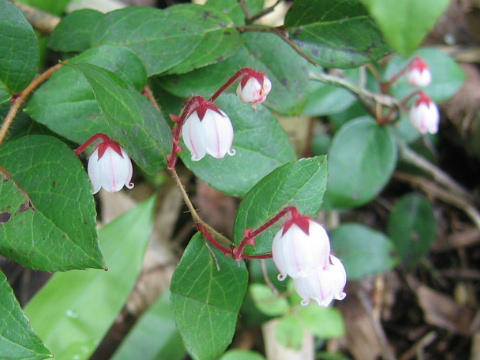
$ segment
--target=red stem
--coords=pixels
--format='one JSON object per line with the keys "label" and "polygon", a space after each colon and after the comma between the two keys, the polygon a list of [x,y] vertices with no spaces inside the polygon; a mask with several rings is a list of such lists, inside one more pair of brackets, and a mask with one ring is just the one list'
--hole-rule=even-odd
{"label": "red stem", "polygon": [[207,228],[200,223],[197,223],[197,228],[208,241],[216,248],[221,251],[227,256],[231,256],[232,254],[232,249],[226,247],[218,242],[214,237],[208,230]]}
{"label": "red stem", "polygon": [[380,84],[381,91],[382,93],[386,93],[389,87],[395,83],[400,77],[404,75],[411,65],[411,64],[415,58],[413,58],[413,59],[403,66],[397,73],[392,76],[388,82]]}
{"label": "red stem", "polygon": [[234,82],[240,77],[252,71],[252,70],[248,68],[244,68],[240,70],[229,79],[210,99],[211,102],[215,101],[221,93],[225,90]]}
{"label": "red stem", "polygon": [[75,155],[79,156],[85,149],[95,141],[99,139],[101,139],[105,142],[111,141],[110,140],[110,139],[107,135],[102,133],[97,133],[99,134],[94,135],[90,138],[83,144],[75,150]]}

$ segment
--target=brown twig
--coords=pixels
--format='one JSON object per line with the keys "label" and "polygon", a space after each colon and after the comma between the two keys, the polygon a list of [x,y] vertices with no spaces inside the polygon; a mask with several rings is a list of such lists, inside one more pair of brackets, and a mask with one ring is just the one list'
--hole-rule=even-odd
{"label": "brown twig", "polygon": [[244,0],[238,0],[241,5],[244,12],[246,16],[246,24],[251,24],[257,20],[258,19],[274,11],[275,7],[283,0],[277,0],[276,3],[271,6],[264,9],[253,15],[251,15],[249,10]]}
{"label": "brown twig", "polygon": [[0,146],[6,137],[8,131],[11,125],[21,106],[29,95],[42,83],[48,79],[54,72],[63,66],[63,64],[57,64],[47,70],[39,76],[33,80],[14,102],[9,111],[3,122],[2,126],[0,129]]}
{"label": "brown twig", "polygon": [[153,94],[153,93],[149,85],[150,84],[146,84],[142,92],[147,99],[160,111],[161,111],[161,109]]}
{"label": "brown twig", "polygon": [[14,0],[10,0],[23,14],[29,23],[37,30],[47,35],[53,32],[53,31],[58,24],[60,22],[61,18],[38,9],[29,5]]}
{"label": "brown twig", "polygon": [[186,205],[191,213],[191,215],[195,222],[200,224],[210,232],[214,236],[224,243],[225,245],[230,246],[232,245],[232,242],[224,236],[219,233],[214,229],[202,220],[198,214],[187,194],[183,185],[175,169],[170,169],[172,176],[181,192]]}

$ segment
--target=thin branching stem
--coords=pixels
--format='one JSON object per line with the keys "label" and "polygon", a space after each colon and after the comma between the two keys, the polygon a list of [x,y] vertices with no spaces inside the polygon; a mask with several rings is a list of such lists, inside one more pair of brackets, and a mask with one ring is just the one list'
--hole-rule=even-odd
{"label": "thin branching stem", "polygon": [[63,66],[63,64],[57,64],[47,70],[32,81],[27,87],[15,100],[3,122],[2,126],[0,129],[0,146],[4,140],[13,121],[22,105],[30,94],[41,84],[45,81],[57,70]]}

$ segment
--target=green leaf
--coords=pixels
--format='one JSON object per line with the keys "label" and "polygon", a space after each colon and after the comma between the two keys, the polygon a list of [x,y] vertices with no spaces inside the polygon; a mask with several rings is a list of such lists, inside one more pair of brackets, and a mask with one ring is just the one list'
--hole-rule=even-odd
{"label": "green leaf", "polygon": [[171,152],[172,142],[171,131],[162,115],[145,97],[126,84],[121,78],[109,71],[93,65],[84,63],[85,64],[69,64],[74,68],[81,71],[93,89],[97,103],[101,110],[115,139],[125,148],[127,152],[143,170],[150,174],[154,173],[162,169],[166,163],[165,155]]}
{"label": "green leaf", "polygon": [[24,137],[7,143],[0,148],[0,163],[7,172],[0,184],[0,212],[9,219],[0,226],[0,254],[30,268],[46,271],[56,271],[74,269],[82,269],[90,267],[103,268],[104,264],[97,240],[95,203],[91,194],[92,188],[82,164],[67,145],[52,137],[39,135]]}
{"label": "green leaf", "polygon": [[[269,220],[285,207],[291,205],[296,206],[301,213],[310,216],[314,216],[320,208],[327,183],[327,163],[325,155],[312,158],[303,159],[280,167],[265,177],[250,190],[240,205],[236,217],[234,227],[234,242],[238,246],[243,238],[245,229],[255,229]],[[251,255],[262,255],[270,253],[274,235],[283,224],[280,220],[278,223],[256,237],[256,246],[246,246],[245,253]]]}
{"label": "green leaf", "polygon": [[189,352],[195,359],[200,360],[212,359],[222,354],[231,341],[234,333],[238,313],[247,289],[247,270],[243,261],[239,262],[225,256],[219,251],[215,249],[209,249],[200,233],[197,233],[189,243],[175,272],[172,279],[171,289],[172,295],[171,299],[173,312],[177,325]]}
{"label": "green leaf", "polygon": [[399,53],[407,57],[421,43],[428,33],[434,26],[436,22],[442,14],[447,8],[450,0],[404,0],[400,1],[396,0],[362,0],[368,8],[370,13],[378,23],[388,43]]}
{"label": "green leaf", "polygon": [[2,320],[0,323],[0,358],[12,360],[39,360],[51,357],[49,350],[45,348],[42,342],[34,332],[28,322],[28,320],[23,313],[19,304],[4,274],[0,270],[0,314],[2,314]]}
{"label": "green leaf", "polygon": [[73,12],[62,19],[60,23],[56,26],[48,41],[48,47],[56,51],[67,52],[78,52],[86,50],[90,47],[90,39],[93,27],[104,15],[104,14],[98,11],[90,9],[84,9]]}
{"label": "green leaf", "polygon": [[[205,6],[211,7],[223,12],[225,14],[237,25],[241,26],[245,25],[245,14],[240,3],[236,0],[208,0]],[[246,0],[245,2],[249,10],[251,15],[254,15],[262,10],[265,0]]]}
{"label": "green leaf", "polygon": [[393,241],[404,266],[408,269],[412,269],[421,259],[426,254],[436,237],[437,229],[437,224],[433,210],[429,202],[422,197],[416,194],[409,194],[401,198],[402,199],[397,202],[393,211],[389,216],[387,230],[388,235]]}
{"label": "green leaf", "polygon": [[[272,82],[272,89],[264,103],[267,107],[284,114],[301,114],[306,103],[308,95],[308,72],[306,60],[302,58],[286,43],[275,35],[264,33],[246,33],[242,35],[243,45],[234,56],[217,64],[200,69],[184,75],[162,77],[162,86],[171,93],[181,97],[190,97],[193,93],[204,96],[210,96],[241,68],[248,67],[264,72]],[[232,86],[229,91],[234,92],[236,88]]]}
{"label": "green leaf", "polygon": [[332,307],[321,307],[316,305],[305,306],[299,307],[296,314],[306,328],[317,337],[321,339],[337,338],[345,336],[345,326],[341,312],[337,309]]}
{"label": "green leaf", "polygon": [[330,235],[332,250],[342,261],[347,273],[347,279],[352,280],[356,280],[378,273],[388,271],[397,265],[398,261],[398,257],[394,246],[391,240],[384,234],[359,224],[351,223],[345,223],[331,231]]}
{"label": "green leaf", "polygon": [[274,316],[283,315],[289,311],[289,305],[287,300],[288,299],[276,296],[268,286],[263,284],[253,283],[249,288],[249,292],[254,302],[256,307],[263,313],[267,315]]}
{"label": "green leaf", "polygon": [[255,112],[250,106],[242,103],[235,95],[224,95],[217,100],[217,104],[231,119],[234,129],[234,139],[233,148],[236,152],[234,156],[227,155],[224,159],[216,159],[207,154],[201,161],[192,161],[190,152],[186,150],[178,154],[187,167],[194,172],[197,177],[223,192],[232,195],[243,196],[263,177],[276,168],[288,162],[296,159],[295,152],[287,135],[282,127],[268,110],[260,105]]}
{"label": "green leaf", "polygon": [[334,207],[345,208],[363,205],[371,200],[381,191],[388,181],[395,167],[397,159],[397,151],[394,137],[390,128],[386,126],[380,126],[373,120],[368,117],[362,117],[343,126],[334,137],[329,153],[329,174],[328,195]]}
{"label": "green leaf", "polygon": [[20,0],[20,2],[30,5],[33,7],[58,16],[63,14],[67,5],[71,0],[57,0],[53,1],[49,0]]}
{"label": "green leaf", "polygon": [[155,302],[142,316],[135,324],[134,328],[130,331],[117,350],[111,358],[111,360],[131,360],[137,358],[141,352],[141,360],[155,360],[160,359],[177,360],[181,360],[185,358],[186,351],[179,333],[176,327],[170,307],[170,294],[167,290],[162,296],[158,298]]}
{"label": "green leaf", "polygon": [[[427,93],[435,102],[442,103],[455,95],[461,87],[466,78],[465,72],[450,56],[439,50],[432,48],[421,48],[413,53],[408,60],[397,55],[391,59],[388,64],[384,76],[386,80],[390,78],[399,71],[415,56],[421,57],[428,65],[432,73],[432,83],[421,90]],[[418,88],[413,88],[406,82],[405,77],[402,77],[390,87],[389,91],[398,99],[404,98]]]}
{"label": "green leaf", "polygon": [[299,48],[305,52],[321,66],[341,68],[355,67],[378,59],[386,55],[389,50],[383,39],[378,27],[358,0],[325,0],[321,1],[301,0],[296,0],[289,10],[285,18],[285,25],[289,35]]}
{"label": "green leaf", "polygon": [[[229,18],[221,12],[203,6],[190,4],[183,4],[170,7],[164,10],[142,7],[122,9],[106,14],[93,30],[92,39],[92,46],[103,44],[124,45],[132,49],[142,60],[149,76],[166,72],[175,73],[184,73],[203,66],[217,62],[234,54],[240,44],[240,38],[238,32],[232,28],[233,24]],[[124,29],[128,29],[127,34]]]}
{"label": "green leaf", "polygon": [[275,334],[277,339],[284,347],[289,348],[296,350],[300,350],[303,342],[304,334],[303,327],[298,318],[292,315],[288,315],[279,319],[278,323],[276,325],[275,330]]}
{"label": "green leaf", "polygon": [[234,349],[235,350],[230,350],[223,355],[220,359],[221,360],[265,360],[265,358],[260,354],[252,351],[248,351],[244,350]]}
{"label": "green leaf", "polygon": [[[110,130],[109,126],[100,109],[91,86],[82,74],[69,66],[64,66],[53,74],[49,80],[34,93],[25,111],[38,122],[46,126],[53,131],[68,139],[77,143],[82,143],[96,133],[105,133],[113,136],[114,132]],[[138,57],[126,47],[105,45],[90,49],[69,61],[70,64],[89,63],[113,71],[121,78],[132,85],[138,90],[142,90],[146,83],[146,71]]]}
{"label": "green leaf", "polygon": [[25,311],[31,322],[32,326],[55,356],[56,359],[66,359],[85,360],[89,358],[116,319],[127,299],[141,270],[145,251],[152,230],[154,203],[153,197],[107,225],[100,230],[100,241],[109,271],[100,270],[76,271],[55,274],[41,290],[28,304]]}
{"label": "green leaf", "polygon": [[38,57],[38,52],[37,39],[31,26],[17,7],[7,0],[0,0],[0,31],[1,36],[0,47],[0,83],[3,83],[0,87],[5,87],[12,94],[20,92],[25,89],[35,76]]}
{"label": "green leaf", "polygon": [[307,102],[302,114],[308,116],[322,116],[342,112],[355,102],[356,98],[352,93],[347,90],[340,87],[326,84],[316,81],[311,80],[309,83],[310,91]]}

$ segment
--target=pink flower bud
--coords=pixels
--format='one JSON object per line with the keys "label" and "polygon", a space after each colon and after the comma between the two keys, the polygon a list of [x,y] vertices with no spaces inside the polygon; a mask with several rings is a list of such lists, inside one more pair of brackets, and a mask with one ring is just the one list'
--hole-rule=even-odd
{"label": "pink flower bud", "polygon": [[188,116],[182,128],[182,133],[185,144],[193,156],[190,158],[194,161],[200,161],[207,153],[216,158],[223,158],[227,153],[234,156],[235,152],[232,148],[234,134],[232,125],[230,120],[226,114],[211,103],[204,102],[199,104]]}
{"label": "pink flower bud", "polygon": [[271,81],[264,75],[255,71],[244,76],[238,86],[236,91],[237,95],[243,103],[251,104],[253,105],[264,102],[266,98],[272,87]]}
{"label": "pink flower bud", "polygon": [[346,284],[346,273],[344,268],[339,259],[332,255],[331,254],[330,259],[331,264],[327,270],[317,269],[318,270],[313,270],[305,277],[299,277],[294,279],[294,283],[296,291],[303,299],[301,303],[303,306],[308,305],[311,299],[315,300],[320,306],[327,307],[333,299],[342,300],[345,298],[344,288]]}
{"label": "pink flower bud", "polygon": [[411,108],[409,114],[410,120],[414,128],[415,128],[423,134],[428,133],[434,134],[438,132],[438,128],[440,119],[440,115],[439,110],[436,104],[424,93],[420,91],[419,98]]}
{"label": "pink flower bud", "polygon": [[432,79],[432,75],[430,70],[426,63],[419,57],[415,57],[410,65],[406,75],[407,82],[412,86],[417,87],[423,87],[427,86],[431,83]]}
{"label": "pink flower bud", "polygon": [[272,246],[272,253],[273,259],[280,273],[279,280],[284,280],[287,275],[295,279],[299,277],[306,276],[310,271],[320,269],[326,269],[329,265],[329,261],[330,245],[328,235],[323,227],[309,218],[297,214],[287,221],[283,227],[274,238]]}
{"label": "pink flower bud", "polygon": [[129,189],[133,188],[133,183],[130,182],[132,177],[132,164],[130,158],[124,150],[119,144],[109,139],[99,144],[91,155],[88,162],[88,174],[93,187],[92,192],[94,194],[98,192],[102,186],[107,192],[116,192],[122,189],[124,185]]}

